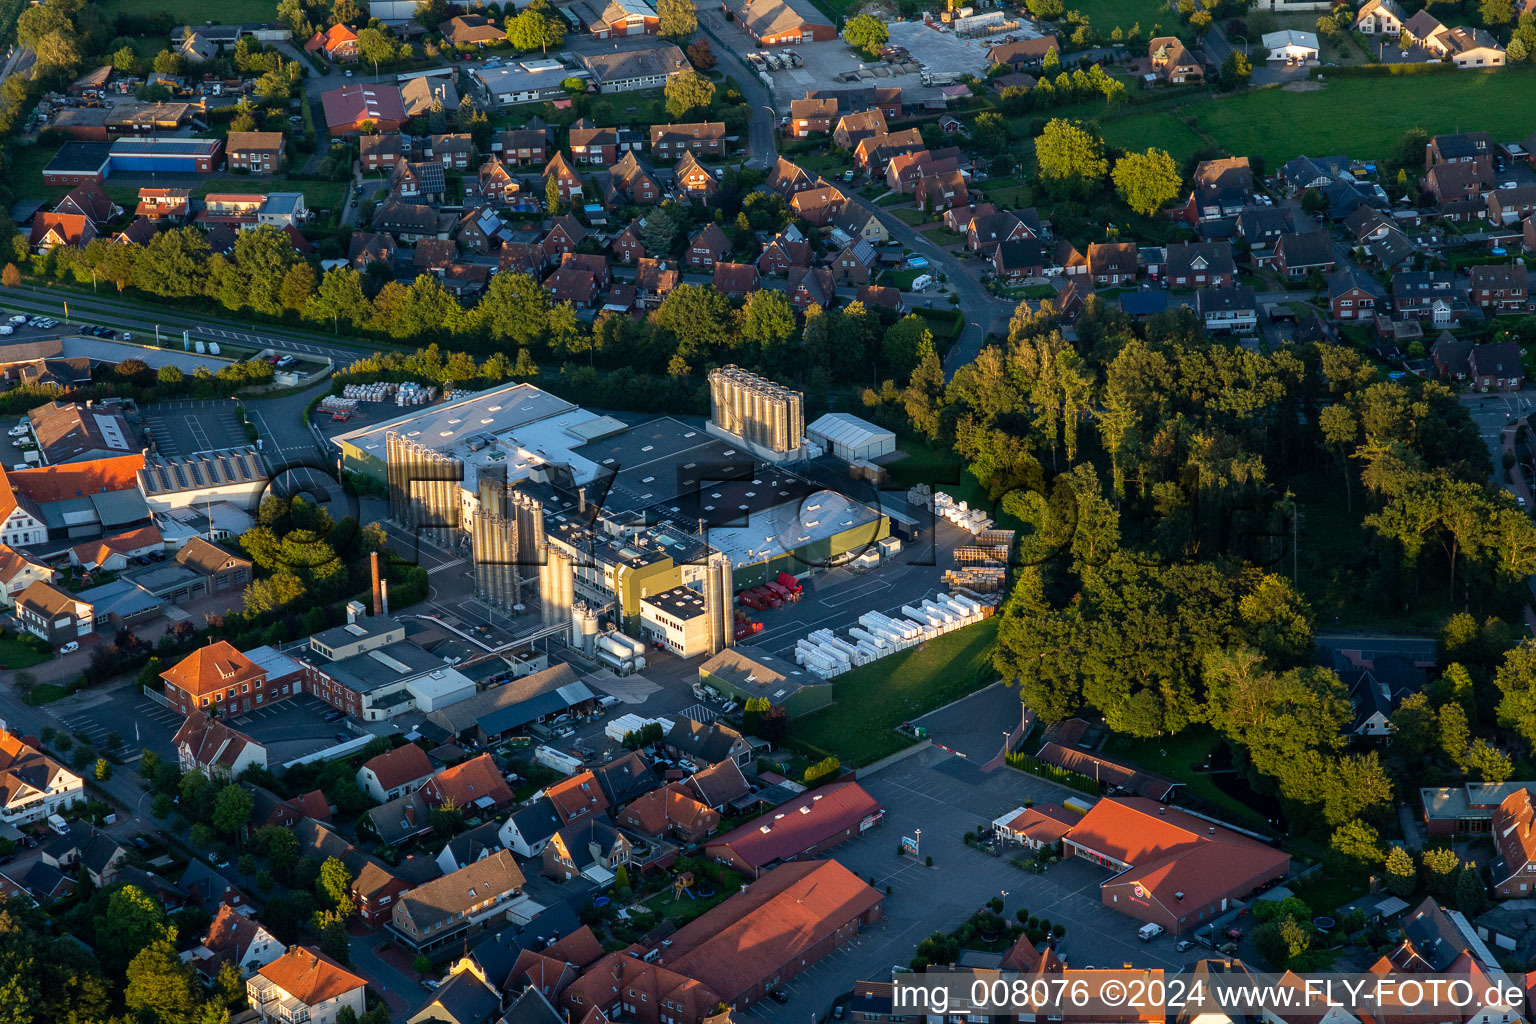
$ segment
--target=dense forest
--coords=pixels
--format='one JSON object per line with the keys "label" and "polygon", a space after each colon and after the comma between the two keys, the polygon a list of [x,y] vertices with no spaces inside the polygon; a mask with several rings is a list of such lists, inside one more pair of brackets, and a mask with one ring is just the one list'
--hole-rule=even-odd
{"label": "dense forest", "polygon": [[[1357,349],[1321,342],[1262,353],[1207,335],[1187,309],[1138,324],[1094,301],[1068,341],[1052,311],[1019,308],[1005,343],[990,346],[946,383],[936,356],[926,353],[908,381],[893,379],[863,394],[867,413],[958,454],[1003,517],[1023,526],[1012,589],[1004,607],[995,664],[1043,721],[1097,711],[1114,732],[1129,737],[1171,736],[1191,727],[1210,727],[1226,740],[1254,787],[1281,800],[1294,827],[1351,830],[1388,824],[1393,778],[1462,772],[1509,777],[1509,755],[1475,737],[1510,728],[1536,743],[1535,653],[1515,643],[1500,617],[1518,618],[1536,562],[1536,526],[1507,493],[1490,485],[1490,454],[1455,394],[1440,382],[1391,379]],[[1340,678],[1314,661],[1313,638],[1319,604],[1385,622],[1423,612],[1453,617],[1442,642],[1445,674],[1467,679],[1465,687],[1437,686],[1407,711],[1422,718],[1387,750],[1346,750],[1353,710]],[[1467,712],[1443,733],[1439,721],[1447,703]]]}

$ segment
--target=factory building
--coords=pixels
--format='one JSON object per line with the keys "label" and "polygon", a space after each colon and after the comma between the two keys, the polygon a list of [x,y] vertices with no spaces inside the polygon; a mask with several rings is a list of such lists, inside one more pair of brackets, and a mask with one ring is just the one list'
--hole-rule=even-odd
{"label": "factory building", "polygon": [[470,522],[477,597],[498,607],[517,610],[523,603],[523,586],[533,583],[538,565],[545,559],[543,506],[535,497],[509,486],[505,463],[478,468],[478,498]]}
{"label": "factory building", "polygon": [[741,443],[765,461],[776,463],[801,458],[801,441],[804,435],[803,395],[734,365],[728,365],[711,371],[708,376],[711,393],[712,414],[709,429],[719,436]]}
{"label": "factory building", "polygon": [[659,643],[684,659],[712,655],[735,643],[731,609],[731,569],[728,560],[717,552],[711,552],[707,561],[705,575],[699,588],[683,585],[641,598],[641,634],[644,639]]}

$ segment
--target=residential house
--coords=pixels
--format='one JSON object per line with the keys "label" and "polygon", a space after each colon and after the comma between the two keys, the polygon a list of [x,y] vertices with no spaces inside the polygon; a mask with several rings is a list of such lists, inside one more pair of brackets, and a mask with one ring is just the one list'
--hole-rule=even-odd
{"label": "residential house", "polygon": [[719,189],[719,182],[714,174],[698,162],[691,152],[685,152],[673,169],[673,173],[678,189],[686,199],[708,201]]}
{"label": "residential house", "polygon": [[792,100],[790,107],[788,134],[796,138],[805,138],[811,135],[824,135],[830,133],[838,114],[837,101],[830,99],[818,99],[806,97]]}
{"label": "residential house", "polygon": [[549,160],[549,136],[544,129],[525,128],[503,131],[495,138],[500,147],[500,158],[505,162],[518,165],[543,164]]}
{"label": "residential house", "polygon": [[544,794],[554,807],[564,826],[578,820],[600,815],[608,809],[607,797],[592,771],[588,770],[561,780],[545,788]]}
{"label": "residential house", "polygon": [[0,608],[14,608],[16,597],[34,582],[40,581],[51,584],[57,575],[51,567],[25,553],[15,550],[7,544],[0,543]]}
{"label": "residential house", "polygon": [[1192,226],[1241,214],[1247,206],[1253,190],[1253,174],[1250,162],[1245,156],[1202,161],[1196,168],[1192,176],[1192,190],[1186,202],[1170,211],[1170,215],[1184,220]]}
{"label": "residential house", "polygon": [[618,825],[647,836],[668,838],[688,846],[699,844],[712,833],[721,821],[719,812],[694,798],[682,787],[676,785],[652,791],[623,807],[616,817]]}
{"label": "residential house", "polygon": [[632,151],[624,154],[609,170],[608,188],[611,194],[607,198],[611,205],[620,199],[642,205],[654,205],[660,200],[661,189],[654,175],[642,166]]}
{"label": "residential house", "polygon": [[609,245],[609,251],[618,263],[631,264],[646,255],[643,234],[638,221],[631,221],[613,240]]}
{"label": "residential house", "polygon": [[1038,239],[1022,239],[1014,241],[1006,241],[999,244],[991,251],[992,270],[1001,281],[1016,283],[1043,276],[1046,262],[1046,249]]}
{"label": "residential house", "polygon": [[37,253],[44,253],[58,246],[82,248],[98,235],[95,226],[89,218],[81,214],[62,214],[50,212],[40,212],[34,215],[29,240],[30,248]]}
{"label": "residential house", "polygon": [[1443,380],[1462,381],[1466,379],[1470,371],[1470,356],[1473,345],[1472,341],[1455,337],[1448,332],[1443,332],[1430,349],[1430,354],[1437,376]]}
{"label": "residential house", "polygon": [[50,646],[57,647],[89,635],[94,629],[94,609],[88,602],[80,600],[74,594],[37,579],[18,594],[15,599],[16,616],[22,629],[48,642]]}
{"label": "residential house", "polygon": [[1424,189],[1433,195],[1438,204],[1444,205],[1462,200],[1476,202],[1480,207],[1484,185],[1477,165],[1472,163],[1440,163],[1430,167],[1424,178]]}
{"label": "residential house", "polygon": [[1052,269],[1059,272],[1060,276],[1071,277],[1089,274],[1089,263],[1081,252],[1068,240],[1064,238],[1059,240],[1052,253]]}
{"label": "residential house", "polygon": [[191,213],[191,190],[179,188],[140,188],[138,192],[138,202],[135,210],[136,216],[148,219],[153,222],[185,223]]}
{"label": "residential house", "polygon": [[678,786],[705,805],[724,815],[729,806],[748,796],[752,790],[736,760],[724,759],[687,777]]}
{"label": "residential house", "polygon": [[989,258],[999,243],[1022,240],[1033,236],[1021,219],[1011,212],[1003,211],[973,216],[966,227],[967,248]]}
{"label": "residential house", "polygon": [[797,164],[781,155],[765,182],[766,187],[770,188],[787,197],[799,192],[817,187],[817,180]]}
{"label": "residential house", "polygon": [[888,161],[901,154],[917,152],[926,149],[918,129],[911,128],[899,131],[870,136],[859,141],[854,149],[854,163],[856,168],[872,176],[884,174]]}
{"label": "residential house", "polygon": [[1357,13],[1355,20],[1355,30],[1367,35],[1377,35],[1396,36],[1400,35],[1407,18],[1397,0],[1368,0]]}
{"label": "residential house", "polygon": [[369,759],[356,771],[356,780],[359,787],[373,799],[381,803],[395,799],[419,788],[433,776],[433,768],[422,748],[413,743],[405,743],[397,748]]}
{"label": "residential house", "polygon": [[1093,284],[1085,274],[1065,278],[1065,284],[1049,302],[1054,305],[1057,313],[1067,322],[1072,323],[1086,310],[1089,300],[1097,298]]}
{"label": "residential house", "polygon": [[1536,186],[1524,186],[1511,189],[1495,189],[1488,192],[1486,198],[1488,206],[1488,218],[1492,224],[1508,226],[1529,218],[1532,213],[1536,213]]}
{"label": "residential house", "polygon": [[191,951],[192,962],[205,977],[215,977],[223,963],[234,963],[243,978],[249,979],[261,968],[283,956],[285,946],[254,918],[241,913],[228,904],[221,904],[198,946]]}
{"label": "residential house", "polygon": [[86,799],[83,779],[52,759],[23,737],[0,725],[0,821],[14,829],[40,821]]}
{"label": "residential house", "polygon": [[522,189],[522,183],[513,176],[505,164],[499,159],[492,157],[482,163],[477,173],[475,188],[476,193],[486,201],[495,204],[510,204]]}
{"label": "residential house", "polygon": [[506,41],[506,32],[492,23],[485,16],[477,14],[464,14],[451,18],[442,29],[445,39],[454,46],[472,46],[481,47],[498,45]]}
{"label": "residential house", "polygon": [[899,314],[906,312],[906,306],[900,291],[894,287],[866,285],[858,289],[856,299],[868,308],[883,307]]}
{"label": "residential house", "polygon": [[50,867],[75,874],[83,873],[94,887],[104,888],[113,884],[128,858],[128,848],[110,835],[84,821],[73,821],[64,832],[47,839],[40,850],[40,859]]}
{"label": "residential house", "polygon": [[1489,132],[1473,132],[1433,136],[1426,144],[1425,163],[1426,171],[1445,164],[1469,164],[1477,171],[1476,182],[1491,186],[1494,181],[1493,155],[1494,149]]}
{"label": "residential house", "polygon": [[454,241],[445,239],[423,239],[416,244],[412,259],[412,266],[419,272],[429,272],[442,276],[457,258],[457,247]]}
{"label": "residential house", "polygon": [[490,254],[512,239],[514,232],[488,205],[477,208],[471,208],[459,219],[455,233],[455,241],[461,252],[483,256]]}
{"label": "residential house", "polygon": [[165,696],[184,716],[199,708],[209,710],[209,714],[245,712],[299,692],[296,673],[269,680],[269,672],[225,641],[219,640],[197,649],[160,674],[165,683]]}
{"label": "residential house", "polygon": [[408,117],[429,117],[435,106],[445,113],[457,110],[461,102],[452,76],[420,75],[400,83],[401,100]]}
{"label": "residential house", "polygon": [[715,290],[732,298],[743,299],[760,288],[760,277],[757,267],[752,264],[721,261],[714,265],[712,284]]}
{"label": "residential house", "polygon": [[1447,52],[1443,37],[1447,30],[1445,26],[1426,9],[1419,11],[1403,23],[1399,34],[1409,45],[1423,48],[1435,57],[1444,57]]}
{"label": "residential house", "polygon": [[351,235],[347,256],[349,266],[358,271],[365,271],[369,263],[378,262],[387,267],[391,265],[396,249],[393,239],[387,234],[377,234],[366,232],[355,232]]}
{"label": "residential house", "polygon": [[1151,70],[1160,80],[1168,84],[1198,83],[1204,81],[1204,71],[1202,66],[1176,36],[1163,36],[1150,39],[1148,50]]}
{"label": "residential house", "polygon": [[1134,281],[1138,273],[1137,251],[1134,242],[1118,243],[1094,243],[1089,246],[1086,259],[1089,276],[1096,285],[1114,287]]}
{"label": "residential house", "polygon": [[122,214],[122,208],[116,205],[100,184],[94,181],[86,181],[74,188],[54,206],[53,212],[57,214],[76,214],[86,216],[98,230],[107,222]]}
{"label": "residential house", "polygon": [[1493,893],[1500,899],[1524,898],[1536,891],[1536,831],[1532,831],[1536,821],[1530,789],[1523,787],[1508,795],[1494,812],[1492,819],[1492,834],[1499,856],[1492,869]]}
{"label": "residential house", "polygon": [[582,197],[584,187],[582,179],[570,165],[562,153],[556,152],[546,165],[541,175],[544,189],[548,190],[551,177],[559,181],[559,195],[562,200],[573,201]]}
{"label": "residential house", "polygon": [[1515,342],[1496,342],[1473,346],[1468,359],[1469,376],[1473,387],[1483,391],[1518,391],[1524,384],[1521,350]]}
{"label": "residential house", "polygon": [[561,828],[551,839],[542,852],[544,875],[557,881],[568,881],[581,877],[602,885],[612,884],[617,867],[629,865],[633,843],[608,823],[594,819],[587,819]]}
{"label": "residential house", "polygon": [[659,784],[658,778],[639,751],[626,751],[592,770],[610,807],[617,808],[645,793],[655,789]]}
{"label": "residential house", "polygon": [[465,867],[402,893],[391,912],[390,929],[411,949],[420,954],[462,942],[470,930],[506,914],[506,904],[521,892],[525,879],[511,850],[502,849]]}
{"label": "residential house", "polygon": [[691,152],[697,155],[723,157],[727,155],[726,125],[722,122],[700,122],[696,123],[656,125],[650,126],[650,145],[652,158],[659,163],[668,163],[680,158],[684,152]]}
{"label": "residential house", "polygon": [[790,200],[791,209],[802,219],[817,227],[826,227],[841,213],[848,201],[845,195],[834,186],[822,180],[816,188],[794,193]]}
{"label": "residential house", "polygon": [[873,136],[887,134],[889,131],[886,119],[882,111],[878,109],[868,109],[859,112],[843,115],[838,118],[831,134],[835,148],[852,152],[862,140]]}
{"label": "residential house", "polygon": [[446,194],[446,178],[441,164],[426,162],[400,161],[392,169],[389,180],[391,195],[395,198],[408,203],[438,205],[444,202]]}
{"label": "residential house", "polygon": [[1470,301],[1478,306],[1500,312],[1524,311],[1528,302],[1528,271],[1523,263],[1516,262],[1508,265],[1486,265],[1470,267]]}
{"label": "residential house", "polygon": [[[334,857],[343,863],[352,877],[349,891],[358,911],[359,918],[370,927],[378,927],[388,920],[395,899],[412,884],[402,875],[410,873],[414,879],[416,867],[410,857],[391,869],[353,845],[326,826],[307,817],[301,817],[289,829],[299,839],[301,855],[315,857],[321,861]],[[436,866],[431,864],[431,874],[436,875]],[[423,874],[422,880],[431,876]]]}
{"label": "residential house", "polygon": [[881,823],[884,812],[879,803],[854,781],[839,781],[810,791],[766,814],[705,843],[705,856],[731,867],[750,878],[759,878],[774,865],[814,857]]}
{"label": "residential house", "polygon": [[469,813],[486,814],[514,803],[513,793],[491,754],[483,753],[475,757],[438,772],[422,786],[420,791],[433,809],[449,803]]}
{"label": "residential house", "polygon": [[786,291],[791,305],[804,314],[813,304],[825,310],[836,304],[836,286],[831,270],[823,267],[810,268],[804,267],[791,267],[787,273]]}
{"label": "residential house", "polygon": [[316,32],[304,46],[305,50],[311,53],[322,53],[333,62],[355,62],[359,57],[359,43],[357,34],[345,24],[339,23],[329,28]]}
{"label": "residential house", "polygon": [[430,137],[427,149],[427,158],[447,169],[464,170],[474,165],[475,149],[472,136],[466,133],[438,134]]}
{"label": "residential house", "polygon": [[612,127],[600,128],[584,117],[570,125],[568,132],[568,144],[573,160],[580,164],[607,166],[614,164],[618,157],[618,131]]}
{"label": "residential house", "polygon": [[644,308],[654,308],[659,306],[662,301],[680,282],[681,272],[673,261],[648,257],[641,257],[636,264],[635,283],[638,301]]}
{"label": "residential house", "polygon": [[914,200],[918,208],[927,211],[942,211],[958,205],[967,205],[969,194],[965,177],[958,168],[945,171],[926,174],[918,178],[914,186]]}
{"label": "residential house", "polygon": [[1494,36],[1484,28],[1474,26],[1460,25],[1447,28],[1439,37],[1452,62],[1460,69],[1474,68],[1503,67],[1506,61],[1505,51]]}
{"label": "residential house", "polygon": [[1255,264],[1274,270],[1282,276],[1294,280],[1304,279],[1314,270],[1327,274],[1332,272],[1336,266],[1332,240],[1328,233],[1321,231],[1312,231],[1301,233],[1286,233],[1276,241],[1274,249],[1269,255],[1255,258]]}
{"label": "residential house", "polygon": [[766,243],[756,265],[764,277],[787,275],[793,267],[808,267],[813,256],[810,244],[801,237],[790,237],[782,232]]}
{"label": "residential house", "polygon": [[1173,288],[1230,287],[1235,283],[1236,270],[1230,244],[1226,242],[1203,242],[1199,243],[1172,243],[1166,247],[1166,275]]}
{"label": "residential house", "polygon": [[878,258],[876,251],[870,243],[861,238],[850,243],[838,252],[832,254],[827,261],[836,282],[840,285],[868,285],[875,271]]}
{"label": "residential house", "polygon": [[1455,296],[1454,274],[1448,271],[1403,271],[1393,276],[1392,282],[1394,307],[1399,317],[1425,318],[1431,314],[1431,303],[1438,298],[1448,304]]}
{"label": "residential house", "polygon": [[566,255],[575,253],[579,245],[588,235],[587,229],[572,215],[566,214],[554,218],[550,229],[543,241],[542,247],[546,260],[558,262]]}
{"label": "residential house", "polygon": [[366,1009],[365,999],[366,981],[313,948],[295,945],[290,947],[282,956],[260,967],[247,981],[247,1001],[263,1021],[276,1021],[283,1024],[337,1024],[343,1009],[350,1010],[355,1017],[360,1017]]}
{"label": "residential house", "polygon": [[1377,305],[1383,297],[1383,290],[1370,276],[1355,266],[1347,264],[1328,276],[1327,282],[1330,311],[1333,319],[1342,321],[1372,319],[1376,315]]}
{"label": "residential house", "polygon": [[225,150],[228,169],[232,171],[244,171],[257,175],[269,175],[279,173],[283,168],[286,149],[285,135],[281,132],[256,131],[248,132],[237,132],[231,131],[226,138]]}
{"label": "residential house", "polygon": [[600,290],[596,276],[584,264],[567,261],[553,271],[544,281],[544,287],[550,291],[555,303],[569,303],[577,309],[586,309],[596,305]]}
{"label": "residential house", "polygon": [[881,245],[890,240],[889,232],[878,216],[871,210],[857,203],[849,203],[841,214],[834,218],[832,225],[832,240],[837,244],[844,244],[860,238],[876,246]]}
{"label": "residential house", "polygon": [[497,273],[520,273],[537,278],[546,259],[541,241],[514,241],[504,242],[497,254]]}
{"label": "residential house", "polygon": [[1195,309],[1209,333],[1251,333],[1257,326],[1257,302],[1254,290],[1250,286],[1236,285],[1228,287],[1208,287],[1198,289],[1195,293]]}
{"label": "residential house", "polygon": [[392,132],[364,135],[359,138],[359,161],[365,173],[373,173],[379,171],[392,171],[406,156],[405,138],[399,130]]}
{"label": "residential house", "polygon": [[540,856],[543,850],[555,833],[563,826],[551,800],[541,796],[532,800],[515,810],[500,826],[498,836],[502,846],[525,858]]}
{"label": "residential house", "polygon": [[237,778],[247,769],[253,767],[263,769],[267,768],[267,753],[265,747],[250,737],[214,719],[200,709],[188,714],[173,739],[183,774],[198,771],[211,779],[228,781]]}

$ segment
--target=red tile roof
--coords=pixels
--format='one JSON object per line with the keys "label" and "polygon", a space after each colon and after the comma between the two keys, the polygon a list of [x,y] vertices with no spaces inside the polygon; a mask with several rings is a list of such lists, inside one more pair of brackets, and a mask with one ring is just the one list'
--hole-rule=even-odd
{"label": "red tile roof", "polygon": [[880,907],[883,896],[836,861],[805,861],[781,866],[675,932],[663,962],[669,968],[696,979],[731,1002],[781,973],[788,965],[826,953],[816,948],[841,928]]}
{"label": "red tile roof", "polygon": [[226,641],[218,640],[191,653],[170,669],[160,674],[162,679],[195,697],[225,690],[240,683],[264,678],[265,672]]}
{"label": "red tile roof", "polygon": [[329,821],[331,814],[329,802],[322,790],[316,789],[300,795],[287,801],[292,807],[304,816],[319,821]]}
{"label": "red tile roof", "polygon": [[151,525],[110,537],[77,545],[72,550],[78,562],[82,565],[102,565],[114,553],[126,554],[147,547],[163,543],[163,538],[158,528]]}
{"label": "red tile roof", "polygon": [[68,464],[11,472],[9,476],[12,487],[34,501],[43,504],[99,493],[136,489],[138,472],[145,467],[144,455],[140,453],[73,464]]}
{"label": "red tile roof", "polygon": [[1529,876],[1536,862],[1536,812],[1533,808],[1531,792],[1528,788],[1521,788],[1509,794],[1494,812],[1492,818],[1492,834],[1502,861],[1502,869],[1497,869],[1494,881],[1496,886],[1520,876]]}
{"label": "red tile roof", "polygon": [[497,808],[511,803],[515,797],[489,752],[440,772],[426,783],[421,791],[430,807],[438,807],[451,800],[459,808],[470,808],[480,800],[488,797]]}
{"label": "red tile roof", "polygon": [[593,772],[588,770],[560,781],[546,788],[545,794],[553,804],[563,823],[569,823],[575,819],[601,812],[608,807],[607,799]]}
{"label": "red tile roof", "polygon": [[365,979],[355,975],[319,951],[308,947],[293,946],[279,959],[259,969],[258,974],[307,1006],[313,1006],[366,985]]}
{"label": "red tile roof", "polygon": [[429,778],[433,773],[432,765],[422,748],[413,743],[407,743],[397,748],[376,756],[365,762],[361,768],[372,771],[381,787],[387,792],[405,785],[415,780]]}
{"label": "red tile roof", "polygon": [[854,781],[829,784],[806,793],[796,800],[785,804],[708,843],[705,851],[718,847],[729,847],[743,863],[756,868],[802,853],[850,828],[855,828],[867,818],[883,813],[877,801]]}

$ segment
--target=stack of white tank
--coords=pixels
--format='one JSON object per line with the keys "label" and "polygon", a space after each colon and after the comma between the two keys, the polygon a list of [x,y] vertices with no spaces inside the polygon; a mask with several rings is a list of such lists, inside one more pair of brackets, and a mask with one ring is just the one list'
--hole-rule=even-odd
{"label": "stack of white tank", "polygon": [[647,664],[644,654],[645,648],[643,643],[615,630],[604,634],[597,638],[595,646],[595,658],[618,675],[625,676],[644,669]]}
{"label": "stack of white tank", "polygon": [[933,493],[933,506],[934,512],[974,535],[993,527],[994,521],[980,509],[969,507],[966,501],[955,502],[954,498],[941,490]]}
{"label": "stack of white tank", "polygon": [[626,714],[609,721],[605,727],[604,732],[609,739],[617,743],[622,743],[625,736],[631,733],[639,734],[649,724],[660,724],[664,736],[673,726],[672,720],[665,718],[647,718],[633,714]]}
{"label": "stack of white tank", "polygon": [[977,622],[993,614],[993,607],[966,595],[946,594],[923,600],[920,604],[902,606],[900,618],[871,611],[859,616],[858,625],[848,629],[848,638],[841,638],[828,629],[820,629],[797,642],[795,661],[821,678],[828,679],[939,635]]}

